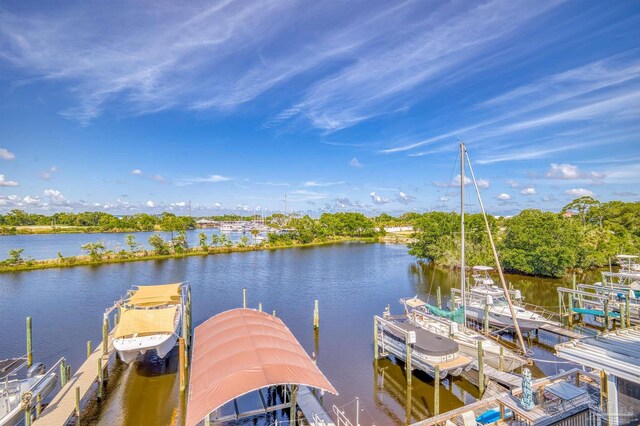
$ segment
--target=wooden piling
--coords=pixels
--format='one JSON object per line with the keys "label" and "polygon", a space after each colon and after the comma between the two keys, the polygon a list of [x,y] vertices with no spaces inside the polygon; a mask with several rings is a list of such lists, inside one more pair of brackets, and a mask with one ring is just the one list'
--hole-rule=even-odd
{"label": "wooden piling", "polygon": [[504,371],[504,347],[500,346],[500,352],[499,365],[499,369],[500,371]]}
{"label": "wooden piling", "polygon": [[247,288],[243,288],[243,308],[246,308],[247,306],[246,289]]}
{"label": "wooden piling", "polygon": [[32,346],[32,318],[27,316],[26,320],[27,346],[27,367],[31,367],[33,363]]}
{"label": "wooden piling", "polygon": [[318,330],[319,328],[319,308],[318,301],[317,298],[314,302],[314,309],[313,320],[314,330]]}
{"label": "wooden piling", "polygon": [[437,302],[437,306],[440,310],[442,308],[441,299],[441,289],[439,285],[437,288],[436,297]]}
{"label": "wooden piling", "polygon": [[180,388],[180,392],[184,392],[186,388],[185,365],[185,353],[184,338],[180,336],[179,341],[179,362]]}
{"label": "wooden piling", "polygon": [[298,385],[291,385],[291,395],[290,399],[291,403],[290,408],[290,424],[292,425],[296,425],[297,423],[297,403]]}
{"label": "wooden piling", "polygon": [[275,318],[276,316],[276,310],[273,310],[272,316],[273,315]]}
{"label": "wooden piling", "polygon": [[409,343],[408,342],[408,337],[405,337],[406,341],[406,365],[405,363],[406,374],[408,386],[411,386],[412,378],[412,362],[411,358],[412,354],[411,344]]}
{"label": "wooden piling", "polygon": [[107,316],[105,315],[104,317],[102,331],[102,337],[103,339],[102,344],[102,348],[103,356],[106,356],[108,353],[108,347],[109,325],[109,321]]}
{"label": "wooden piling", "polygon": [[625,298],[625,309],[626,317],[624,321],[625,321],[625,327],[629,327],[631,326],[630,321],[630,305],[629,296],[627,293],[627,296]]}
{"label": "wooden piling", "polygon": [[118,325],[119,321],[119,315],[117,311],[114,315],[114,326],[117,325]]}
{"label": "wooden piling", "polygon": [[[435,365],[434,376],[434,411],[433,415],[435,416],[439,414],[439,400],[440,392],[439,394],[440,380],[440,369],[439,365]],[[406,396],[410,398],[410,395]]]}
{"label": "wooden piling", "polygon": [[30,405],[28,403],[24,410],[25,426],[31,426],[32,422],[32,413]]}
{"label": "wooden piling", "polygon": [[478,373],[479,389],[481,396],[484,392],[484,385],[485,387],[484,378],[484,365],[483,360],[484,354],[482,346],[482,341],[478,341],[477,345],[478,353]]}
{"label": "wooden piling", "polygon": [[207,416],[205,418],[205,426],[212,426],[211,417],[210,413],[209,415],[208,413]]}
{"label": "wooden piling", "polygon": [[563,324],[564,322],[564,318],[562,309],[563,305],[563,295],[561,291],[558,291],[558,310],[560,314],[560,320]]}
{"label": "wooden piling", "polygon": [[66,381],[67,383],[71,380],[72,376],[71,371],[72,373],[71,367],[70,365],[66,365]]}
{"label": "wooden piling", "polygon": [[609,329],[609,301],[610,300],[606,299],[604,301],[604,325],[605,329]]}
{"label": "wooden piling", "polygon": [[92,342],[93,341],[89,340],[87,342],[87,358],[89,358],[91,356],[92,352]]}
{"label": "wooden piling", "polygon": [[258,306],[258,309],[261,313],[263,309],[263,307],[261,301]]}
{"label": "wooden piling", "polygon": [[569,312],[568,321],[569,326],[572,326],[573,324],[573,295],[571,294],[569,294],[568,299],[568,314]]}
{"label": "wooden piling", "polygon": [[374,360],[378,360],[379,356],[378,341],[378,322],[374,317]]}
{"label": "wooden piling", "polygon": [[36,418],[39,418],[41,414],[42,410],[42,394],[40,393],[39,392],[36,398]]}
{"label": "wooden piling", "polygon": [[76,395],[75,402],[75,403],[76,425],[79,426],[80,424],[80,388],[76,386],[75,391],[75,397]]}
{"label": "wooden piling", "polygon": [[65,362],[63,359],[59,366],[60,372],[60,383],[61,387],[64,387],[66,384],[66,369]]}
{"label": "wooden piling", "polygon": [[98,377],[97,392],[97,396],[98,400],[101,400],[102,398],[104,378],[103,375],[103,371],[102,358],[98,358]]}
{"label": "wooden piling", "polygon": [[484,311],[483,326],[485,335],[489,335],[489,304],[485,302]]}
{"label": "wooden piling", "polygon": [[626,307],[624,303],[620,303],[620,308],[619,312],[620,316],[618,323],[619,323],[619,328],[624,328],[626,325],[626,313],[625,309]]}
{"label": "wooden piling", "polygon": [[[454,289],[452,288],[450,292],[450,305],[449,307],[452,312],[455,310],[455,298]],[[465,321],[466,323],[466,318]]]}

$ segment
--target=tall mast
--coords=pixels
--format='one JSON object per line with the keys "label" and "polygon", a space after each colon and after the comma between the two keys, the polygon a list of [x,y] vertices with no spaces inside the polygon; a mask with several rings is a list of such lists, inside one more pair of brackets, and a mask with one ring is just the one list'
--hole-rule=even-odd
{"label": "tall mast", "polygon": [[460,143],[460,170],[461,192],[461,207],[460,211],[461,217],[461,293],[463,313],[464,322],[463,323],[466,327],[466,306],[465,263],[465,228],[464,205],[464,197],[465,193],[464,189],[465,171],[465,147],[464,143]]}
{"label": "tall mast", "polygon": [[470,160],[467,152],[466,157],[470,168],[470,172],[478,198],[490,243],[493,253],[496,266],[499,273],[500,281],[506,297],[518,339],[523,352],[526,354],[527,350],[518,323],[516,314],[512,302],[510,294],[507,288],[506,283],[501,266],[496,248],[494,243],[493,238],[486,214],[480,194],[472,167]]}

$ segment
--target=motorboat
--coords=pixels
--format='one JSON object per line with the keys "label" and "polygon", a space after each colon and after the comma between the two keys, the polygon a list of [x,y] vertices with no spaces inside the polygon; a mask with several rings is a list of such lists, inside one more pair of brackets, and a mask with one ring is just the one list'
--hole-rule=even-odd
{"label": "motorboat", "polygon": [[[480,323],[484,323],[485,310],[488,304],[489,321],[489,325],[496,328],[512,330],[514,327],[514,322],[512,316],[504,290],[495,284],[489,273],[493,268],[486,266],[475,266],[472,268],[474,284],[471,288],[467,297],[466,306],[466,310],[467,318],[475,322]],[[552,321],[537,313],[528,310],[523,307],[516,304],[513,308],[519,327],[522,331],[528,331],[535,330],[546,324],[557,326],[562,326],[559,323]],[[515,295],[515,300],[522,300],[520,292],[516,290]],[[461,304],[460,300],[456,299],[455,303]]]}
{"label": "motorboat", "polygon": [[117,302],[120,319],[113,332],[113,344],[118,353],[119,358],[126,363],[130,363],[140,354],[144,354],[154,350],[159,358],[165,358],[175,345],[181,333],[183,316],[188,286],[183,283],[146,286],[137,286],[132,289],[128,297]]}
{"label": "motorboat", "polygon": [[35,406],[35,402],[38,398],[45,399],[55,388],[58,381],[58,376],[55,371],[55,367],[48,371],[43,363],[35,363],[27,368],[27,361],[26,357],[0,360],[0,426],[11,426],[22,424],[25,418],[25,410],[23,404],[27,401],[31,401],[32,406]]}
{"label": "motorboat", "polygon": [[493,340],[467,327],[462,326],[452,319],[436,315],[428,308],[433,308],[416,296],[412,298],[404,298],[400,300],[405,310],[405,314],[411,323],[431,332],[451,339],[458,343],[460,352],[473,358],[477,358],[478,350],[478,343],[482,341],[482,348],[485,355],[484,362],[497,369],[513,370],[527,363],[527,360]]}

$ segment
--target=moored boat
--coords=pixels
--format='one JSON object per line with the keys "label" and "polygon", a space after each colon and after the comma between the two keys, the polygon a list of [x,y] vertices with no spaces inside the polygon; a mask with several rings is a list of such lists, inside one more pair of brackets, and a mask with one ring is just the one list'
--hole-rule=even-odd
{"label": "moored boat", "polygon": [[129,297],[119,302],[119,314],[120,319],[113,332],[113,345],[122,361],[129,363],[135,359],[138,354],[144,354],[150,351],[155,351],[160,358],[164,358],[175,345],[181,332],[182,320],[185,305],[187,286],[183,283],[134,287]]}

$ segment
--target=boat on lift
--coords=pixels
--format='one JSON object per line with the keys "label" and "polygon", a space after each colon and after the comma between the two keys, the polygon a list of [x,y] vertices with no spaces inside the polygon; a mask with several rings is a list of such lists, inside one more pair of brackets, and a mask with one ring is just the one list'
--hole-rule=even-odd
{"label": "boat on lift", "polygon": [[23,424],[25,417],[25,411],[23,404],[25,400],[33,401],[33,406],[38,398],[44,399],[55,389],[58,379],[56,368],[60,361],[47,371],[44,363],[35,363],[27,368],[27,361],[26,357],[0,360],[0,426],[11,426]]}
{"label": "boat on lift", "polygon": [[140,354],[144,354],[154,350],[159,358],[165,358],[175,345],[181,332],[183,315],[187,296],[188,286],[184,283],[171,284],[147,286],[134,286],[128,297],[118,302],[119,317],[120,319],[113,332],[113,344],[118,353],[119,358],[126,363],[130,363]]}

